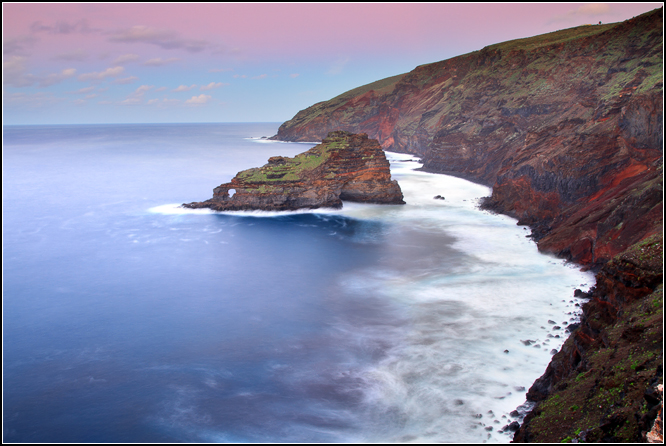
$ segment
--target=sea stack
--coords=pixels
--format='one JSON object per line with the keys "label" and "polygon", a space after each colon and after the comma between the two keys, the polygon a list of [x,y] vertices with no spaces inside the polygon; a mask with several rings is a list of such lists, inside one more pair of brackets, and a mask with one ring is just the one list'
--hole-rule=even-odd
{"label": "sea stack", "polygon": [[189,208],[208,208],[219,211],[255,210],[276,211],[342,207],[342,201],[382,204],[404,204],[403,195],[397,181],[391,179],[389,162],[377,140],[368,138],[366,133],[356,134],[343,131],[332,131],[320,144],[292,158],[277,156],[271,157],[264,166],[239,172],[231,181],[215,188],[212,199],[182,205]]}

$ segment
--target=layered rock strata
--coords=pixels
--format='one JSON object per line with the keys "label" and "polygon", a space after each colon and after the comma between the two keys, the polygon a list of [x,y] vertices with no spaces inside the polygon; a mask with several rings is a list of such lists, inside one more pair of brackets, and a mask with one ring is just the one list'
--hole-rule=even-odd
{"label": "layered rock strata", "polygon": [[303,110],[280,127],[275,139],[290,141],[314,141],[337,129],[367,133],[387,150],[411,153],[423,157],[425,170],[462,176],[493,187],[487,206],[533,227],[540,249],[585,264],[601,265],[661,226],[661,204],[663,125],[663,8],[621,23],[582,26],[539,36],[501,43],[458,57],[417,67],[411,72],[372,83]]}
{"label": "layered rock strata", "polygon": [[396,180],[391,180],[390,165],[378,142],[368,138],[368,134],[354,134],[342,131],[329,132],[322,143],[293,158],[277,156],[271,157],[263,167],[250,169],[240,172],[229,182],[215,188],[212,199],[182,205],[191,208],[208,208],[219,211],[255,210],[280,211],[322,208],[340,208],[343,201],[383,204],[404,204],[402,192]]}
{"label": "layered rock strata", "polygon": [[312,142],[333,129],[364,132],[377,139],[384,149],[422,156],[426,170],[466,177],[494,188],[484,207],[518,218],[520,224],[529,225],[540,249],[597,270],[597,284],[583,308],[583,320],[530,391],[527,398],[538,403],[516,435],[516,441],[645,441],[659,407],[654,388],[663,382],[663,7],[621,23],[582,26],[539,36],[497,44],[463,56],[418,67],[411,72],[369,84],[303,110],[282,125],[274,139]]}

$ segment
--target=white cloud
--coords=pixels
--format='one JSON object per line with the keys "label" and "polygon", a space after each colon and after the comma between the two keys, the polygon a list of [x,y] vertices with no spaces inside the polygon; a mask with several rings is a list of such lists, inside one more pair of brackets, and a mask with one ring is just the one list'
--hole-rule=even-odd
{"label": "white cloud", "polygon": [[22,36],[14,38],[4,39],[3,44],[3,55],[10,55],[14,54],[19,55],[28,55],[27,47],[32,47],[39,39],[34,36]]}
{"label": "white cloud", "polygon": [[224,83],[220,82],[216,83],[214,82],[212,82],[207,85],[199,87],[201,88],[199,89],[203,91],[215,89],[226,85],[230,85],[228,83]]}
{"label": "white cloud", "polygon": [[77,33],[86,34],[100,31],[100,29],[90,28],[86,19],[82,19],[74,23],[60,20],[53,25],[44,25],[41,21],[33,22],[30,27],[31,33],[37,33],[44,32],[52,34],[68,34]]}
{"label": "white cloud", "polygon": [[252,79],[263,79],[267,77],[267,74],[263,74],[261,75],[260,75],[252,77]]}
{"label": "white cloud", "polygon": [[233,69],[231,68],[222,68],[218,69],[210,69],[209,72],[213,73],[222,72],[233,71]]}
{"label": "white cloud", "polygon": [[146,92],[154,88],[154,86],[150,85],[143,85],[139,87],[132,93],[132,95],[137,96],[143,96],[145,93]]}
{"label": "white cloud", "polygon": [[67,79],[73,77],[77,70],[73,68],[64,69],[58,73],[53,73],[46,75],[34,75],[27,72],[26,64],[27,58],[20,56],[12,56],[3,62],[3,72],[4,84],[16,87],[27,87],[35,84],[39,87],[47,87],[62,82]]}
{"label": "white cloud", "polygon": [[146,43],[156,45],[164,49],[183,49],[189,52],[197,52],[216,46],[204,40],[188,39],[180,37],[174,30],[159,29],[141,25],[137,25],[130,28],[111,33],[109,40],[113,42],[136,43]]}
{"label": "white cloud", "polygon": [[114,60],[112,64],[115,65],[124,65],[124,64],[137,61],[139,58],[139,56],[135,54],[125,54],[118,57]]}
{"label": "white cloud", "polygon": [[138,105],[141,103],[142,99],[138,97],[130,97],[120,102],[121,105]]}
{"label": "white cloud", "polygon": [[603,3],[595,3],[593,4],[584,4],[575,9],[571,10],[564,14],[553,17],[550,21],[551,22],[570,21],[581,18],[588,19],[610,13],[611,11],[609,4]]}
{"label": "white cloud", "polygon": [[336,75],[341,73],[346,65],[350,62],[350,59],[347,57],[343,58],[341,58],[335,61],[327,72],[326,74],[332,75]]}
{"label": "white cloud", "polygon": [[291,76],[289,77],[294,78],[298,77],[301,75],[298,73],[293,73],[289,75]]}
{"label": "white cloud", "polygon": [[128,84],[133,83],[139,79],[139,78],[135,76],[132,76],[128,77],[115,80],[111,83],[116,84]]}
{"label": "white cloud", "polygon": [[90,93],[95,90],[96,87],[92,86],[88,87],[82,88],[76,91],[68,92],[70,94],[86,94]]}
{"label": "white cloud", "polygon": [[124,67],[120,66],[115,66],[117,67],[109,68],[102,72],[94,72],[82,74],[77,78],[81,81],[100,81],[110,77],[116,77],[120,75],[124,72]]}
{"label": "white cloud", "polygon": [[26,58],[21,56],[12,56],[3,61],[3,76],[4,84],[16,87],[24,87],[32,85],[35,81],[34,77],[26,72]]}
{"label": "white cloud", "polygon": [[6,105],[18,108],[41,109],[65,100],[62,98],[58,98],[47,92],[39,92],[31,94],[21,93],[14,93],[3,95],[3,100]]}
{"label": "white cloud", "polygon": [[193,89],[198,85],[194,84],[190,86],[189,87],[185,85],[181,85],[172,91],[174,92],[178,92],[189,91]]}
{"label": "white cloud", "polygon": [[122,105],[138,105],[142,103],[144,95],[148,91],[152,90],[155,87],[151,85],[141,85],[124,100],[119,103]]}
{"label": "white cloud", "polygon": [[144,62],[143,65],[150,66],[161,66],[181,60],[178,58],[171,58],[163,59],[159,57],[157,58],[150,59]]}
{"label": "white cloud", "polygon": [[198,96],[194,96],[186,101],[185,102],[186,104],[195,105],[202,105],[206,103],[211,99],[212,99],[212,96],[203,94],[202,94]]}
{"label": "white cloud", "polygon": [[86,61],[90,55],[81,49],[79,49],[68,53],[61,54],[54,57],[54,59],[58,60],[73,61]]}

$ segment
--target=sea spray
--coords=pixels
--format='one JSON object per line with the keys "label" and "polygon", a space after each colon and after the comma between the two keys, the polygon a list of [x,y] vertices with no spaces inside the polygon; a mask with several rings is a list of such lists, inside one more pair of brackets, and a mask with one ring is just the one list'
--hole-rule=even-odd
{"label": "sea spray", "polygon": [[274,134],[278,124],[164,124],[4,128],[4,388],[5,440],[13,442],[183,442],[216,441],[252,442],[509,441],[497,431],[511,420],[510,412],[524,401],[525,390],[544,371],[552,350],[560,347],[566,322],[575,317],[574,287],[585,289],[593,277],[540,252],[513,219],[480,211],[475,200],[489,194],[487,188],[455,178],[413,170],[420,165],[409,155],[391,154],[393,176],[405,191],[407,205],[391,206],[344,203],[343,209],[288,213],[222,213],[184,209],[164,203],[182,203],[203,196],[241,170],[261,164],[274,155],[292,156],[303,151],[304,144],[258,141],[246,137]]}

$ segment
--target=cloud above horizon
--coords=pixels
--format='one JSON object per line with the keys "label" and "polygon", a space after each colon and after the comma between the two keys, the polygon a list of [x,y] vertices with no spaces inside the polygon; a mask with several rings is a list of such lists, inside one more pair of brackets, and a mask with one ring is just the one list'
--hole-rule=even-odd
{"label": "cloud above horizon", "polygon": [[128,63],[135,62],[140,59],[139,55],[135,54],[125,54],[120,56],[119,56],[114,60],[112,64],[115,65],[123,65]]}
{"label": "cloud above horizon", "polygon": [[83,82],[92,81],[102,81],[108,78],[120,76],[124,71],[124,67],[120,66],[109,68],[101,72],[95,72],[85,73],[78,76],[78,80]]}
{"label": "cloud above horizon", "polygon": [[202,94],[198,96],[193,96],[193,97],[185,101],[186,104],[193,105],[201,105],[206,104],[211,98],[212,100],[212,96],[203,94]]}
{"label": "cloud above horizon", "polygon": [[231,84],[219,82],[212,82],[207,85],[199,87],[201,91],[210,90],[219,88],[223,86],[229,85]]}
{"label": "cloud above horizon", "polygon": [[575,9],[568,11],[564,14],[557,15],[552,18],[551,22],[571,21],[580,18],[591,18],[609,14],[611,11],[610,5],[605,3],[595,3],[593,4],[584,4]]}
{"label": "cloud above horizon", "polygon": [[62,82],[73,77],[76,73],[76,69],[72,68],[65,68],[59,72],[42,75],[34,75],[27,72],[26,64],[27,60],[25,57],[17,56],[11,56],[3,62],[3,76],[4,84],[15,87],[29,87],[35,85],[39,88],[45,88]]}
{"label": "cloud above horizon", "polygon": [[138,25],[124,29],[107,33],[109,36],[108,40],[112,42],[133,43],[145,43],[155,45],[167,50],[176,49],[182,49],[186,51],[194,53],[215,47],[213,44],[204,40],[190,39],[180,37],[179,33],[173,30],[165,29],[159,29],[143,25]]}
{"label": "cloud above horizon", "polygon": [[[587,23],[620,21],[661,6],[657,4],[616,3],[562,4],[480,4],[414,3],[358,4],[249,4],[239,3],[151,4],[147,3],[93,4],[61,3],[4,3],[3,8],[3,83],[7,122],[87,122],[165,120],[177,121],[190,120],[276,121],[290,119],[297,111],[369,82],[406,72],[419,65],[474,51],[494,43],[554,31],[563,27]],[[119,109],[119,105],[153,105],[165,113],[141,115],[141,107]],[[224,104],[213,113],[195,105]],[[140,97],[135,86],[156,86]],[[160,92],[182,98],[157,97]],[[210,93],[224,92],[224,101]],[[76,111],[66,108],[76,99]]]}
{"label": "cloud above horizon", "polygon": [[182,59],[178,58],[175,58],[175,57],[163,59],[160,57],[156,57],[158,58],[153,58],[148,60],[143,63],[143,65],[148,66],[161,66],[173,63],[178,61]]}
{"label": "cloud above horizon", "polygon": [[181,85],[172,91],[174,92],[178,92],[189,91],[193,89],[198,85],[194,84],[190,86],[189,87],[185,85]]}

